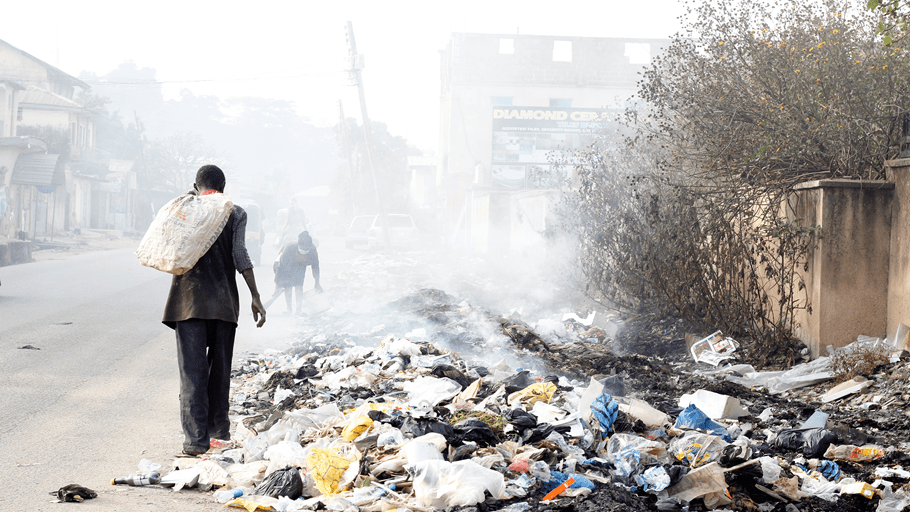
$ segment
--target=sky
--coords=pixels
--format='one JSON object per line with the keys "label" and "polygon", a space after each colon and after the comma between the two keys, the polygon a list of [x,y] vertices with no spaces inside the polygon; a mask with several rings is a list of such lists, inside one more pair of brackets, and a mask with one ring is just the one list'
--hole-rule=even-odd
{"label": "sky", "polygon": [[370,120],[385,122],[393,134],[403,136],[413,145],[435,152],[438,138],[439,82],[439,51],[444,49],[453,32],[571,36],[667,38],[678,30],[684,7],[679,0],[652,0],[646,3],[623,0],[485,0],[461,0],[457,2],[369,0],[218,2],[207,0],[159,0],[141,3],[118,0],[31,0],[27,2],[7,2],[0,18],[0,38],[76,77],[84,70],[104,75],[125,61],[156,69],[167,98],[177,97],[184,88],[197,95],[256,96],[294,101],[301,114],[320,126],[337,124],[339,99],[347,117],[360,117],[357,90],[349,84],[346,73],[345,22],[352,21],[358,52],[364,56],[363,77]]}

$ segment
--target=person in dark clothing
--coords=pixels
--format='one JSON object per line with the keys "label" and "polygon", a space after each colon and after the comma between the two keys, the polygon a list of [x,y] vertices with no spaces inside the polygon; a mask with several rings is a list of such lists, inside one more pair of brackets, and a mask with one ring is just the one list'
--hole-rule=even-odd
{"label": "person in dark clothing", "polygon": [[[230,439],[230,421],[228,417],[230,374],[234,341],[240,310],[235,271],[243,276],[252,296],[252,315],[259,328],[265,323],[266,313],[256,285],[252,264],[245,246],[246,212],[240,207],[235,205],[222,232],[211,247],[187,273],[173,276],[162,323],[175,330],[180,378],[180,400],[181,422],[184,433],[183,454],[195,456],[209,451],[211,439]],[[199,195],[223,193],[225,182],[224,173],[215,165],[205,165],[198,170],[194,188]]]}
{"label": "person in dark clothing", "polygon": [[281,251],[274,267],[276,288],[274,294],[266,303],[266,307],[270,306],[284,290],[288,313],[293,311],[292,292],[296,293],[297,301],[297,308],[296,313],[300,314],[302,310],[302,303],[303,285],[305,278],[307,265],[312,267],[312,272],[315,282],[315,290],[320,293],[323,291],[320,283],[320,271],[318,253],[314,243],[308,232],[304,231],[298,235],[297,243],[287,244]]}

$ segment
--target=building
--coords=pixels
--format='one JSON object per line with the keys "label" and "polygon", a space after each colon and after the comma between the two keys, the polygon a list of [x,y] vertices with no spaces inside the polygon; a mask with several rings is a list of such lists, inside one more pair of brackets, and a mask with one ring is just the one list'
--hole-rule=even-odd
{"label": "building", "polygon": [[546,176],[555,171],[550,161],[554,150],[579,150],[609,115],[625,108],[634,94],[639,74],[654,54],[667,44],[668,40],[455,33],[441,56],[440,138],[435,182],[441,202],[437,214],[440,232],[450,244],[483,253],[510,252],[535,246],[546,231],[553,194],[548,188]]}
{"label": "building", "polygon": [[0,214],[0,236],[34,239],[49,236],[61,231],[88,228],[130,230],[134,224],[132,191],[136,188],[131,162],[114,162],[95,150],[96,136],[95,121],[104,113],[100,106],[86,106],[90,85],[5,42],[0,39],[0,104],[3,115],[0,121],[0,136],[11,138],[5,145],[27,148],[7,166],[6,182],[0,182],[6,207]]}

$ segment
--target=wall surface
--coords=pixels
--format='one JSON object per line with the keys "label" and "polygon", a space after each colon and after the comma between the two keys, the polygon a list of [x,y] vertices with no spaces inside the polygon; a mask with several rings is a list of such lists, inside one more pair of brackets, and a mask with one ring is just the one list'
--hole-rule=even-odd
{"label": "wall surface", "polygon": [[889,333],[895,332],[900,322],[910,326],[910,159],[900,159],[886,162],[889,178],[895,185],[894,198],[892,208],[892,232],[890,248],[891,256],[889,272],[888,295],[887,328]]}
{"label": "wall surface", "polygon": [[886,336],[887,322],[892,216],[892,199],[895,185],[891,183],[848,180],[819,180],[797,186],[796,216],[804,226],[817,226],[821,229],[808,256],[810,270],[804,275],[812,311],[804,311],[796,318],[799,323],[798,335],[809,347],[814,358],[825,354],[828,345],[838,348],[855,341],[858,335],[882,337]]}

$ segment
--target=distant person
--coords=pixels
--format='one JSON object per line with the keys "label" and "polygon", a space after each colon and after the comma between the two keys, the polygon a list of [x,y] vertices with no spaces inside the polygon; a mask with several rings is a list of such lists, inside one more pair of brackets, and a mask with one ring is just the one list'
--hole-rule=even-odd
{"label": "distant person", "polygon": [[285,224],[280,235],[280,240],[282,247],[289,238],[293,241],[293,236],[306,230],[306,219],[305,212],[297,206],[297,199],[293,197],[290,200],[290,205],[287,211],[287,215]]}
{"label": "distant person", "polygon": [[[256,284],[253,269],[245,244],[247,213],[239,206],[235,205],[224,228],[212,246],[187,273],[173,276],[162,323],[175,330],[180,378],[180,405],[181,421],[184,434],[183,453],[192,457],[206,452],[210,449],[212,439],[226,440],[230,438],[229,401],[230,375],[235,334],[240,312],[239,299],[235,271],[243,276],[252,296],[252,315],[259,328],[265,323],[266,315]],[[201,195],[224,193],[225,177],[221,169],[213,165],[205,165],[198,170],[194,186],[195,192]]]}
{"label": "distant person", "polygon": [[[315,283],[315,291],[320,294],[323,290],[320,284],[320,272],[318,252],[314,243],[308,232],[305,231],[299,234],[297,243],[289,243],[283,247],[274,265],[276,289],[272,297],[266,302],[266,307],[270,306],[283,291],[284,293],[288,312],[294,312],[299,315],[302,311],[302,304],[303,286],[307,266],[312,267],[312,272]],[[297,310],[293,310],[292,292],[296,294]]]}

